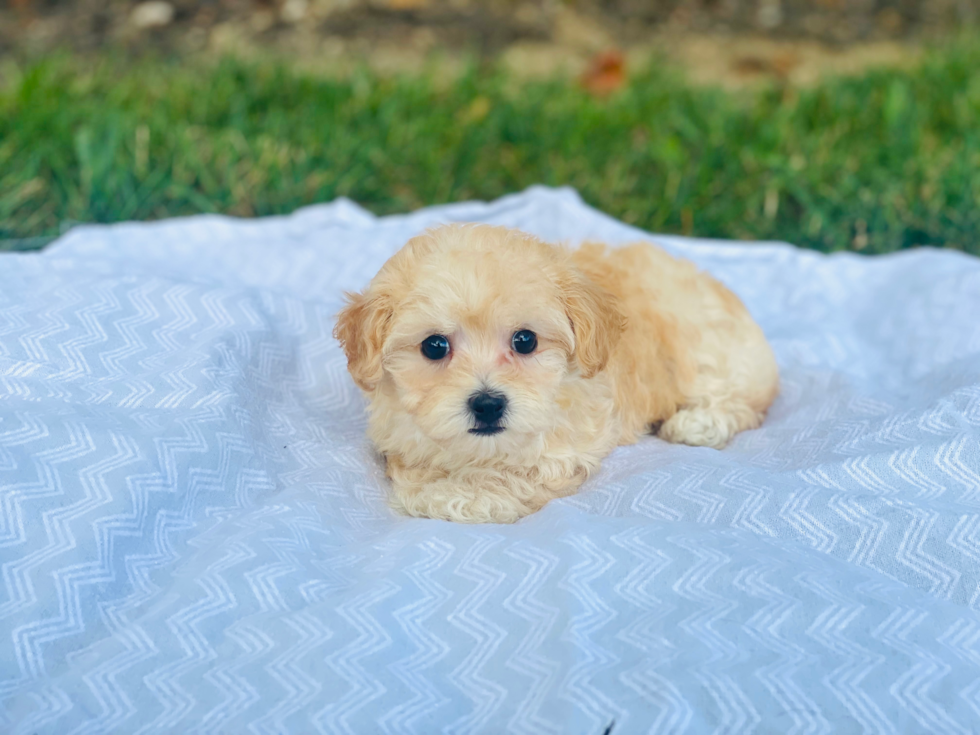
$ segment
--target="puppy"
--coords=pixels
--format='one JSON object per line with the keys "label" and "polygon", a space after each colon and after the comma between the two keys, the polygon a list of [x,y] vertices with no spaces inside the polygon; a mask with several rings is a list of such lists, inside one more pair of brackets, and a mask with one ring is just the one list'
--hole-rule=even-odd
{"label": "puppy", "polygon": [[384,265],[362,294],[349,294],[334,331],[347,356],[349,373],[368,399],[370,438],[385,459],[394,509],[409,515],[473,523],[512,522],[543,507],[549,500],[574,493],[613,448],[653,432],[668,442],[722,448],[736,432],[759,426],[778,391],[778,371],[771,348],[739,299],[710,276],[646,243],[611,250],[593,243],[571,252],[516,230],[480,225],[452,225],[436,228],[412,239]]}

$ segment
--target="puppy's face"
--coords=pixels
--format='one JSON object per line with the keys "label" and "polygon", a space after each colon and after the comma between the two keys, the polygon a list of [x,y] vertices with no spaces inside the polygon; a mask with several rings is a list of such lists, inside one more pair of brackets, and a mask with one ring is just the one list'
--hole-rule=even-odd
{"label": "puppy's face", "polygon": [[560,388],[571,372],[590,376],[601,370],[622,328],[622,319],[608,295],[574,269],[564,251],[516,231],[480,226],[444,226],[412,240],[384,266],[363,294],[354,295],[339,317],[336,333],[345,349],[351,374],[364,391],[393,405],[398,413],[437,445],[465,456],[484,457],[512,450],[554,427],[561,416]]}

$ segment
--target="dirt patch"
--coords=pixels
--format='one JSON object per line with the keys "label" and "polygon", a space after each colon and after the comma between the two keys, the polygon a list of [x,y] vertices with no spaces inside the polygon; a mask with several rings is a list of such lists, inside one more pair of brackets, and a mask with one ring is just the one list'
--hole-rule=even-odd
{"label": "dirt patch", "polygon": [[110,45],[137,54],[145,52],[271,54],[317,71],[343,74],[364,63],[384,73],[418,71],[437,58],[440,69],[450,74],[470,61],[500,61],[520,77],[582,73],[596,53],[618,48],[629,66],[647,63],[652,58],[675,59],[696,81],[736,86],[772,77],[803,85],[827,73],[848,73],[876,65],[914,62],[920,43],[980,18],[980,0],[150,0],[8,0],[0,5],[0,55],[31,56],[62,47],[84,55]]}

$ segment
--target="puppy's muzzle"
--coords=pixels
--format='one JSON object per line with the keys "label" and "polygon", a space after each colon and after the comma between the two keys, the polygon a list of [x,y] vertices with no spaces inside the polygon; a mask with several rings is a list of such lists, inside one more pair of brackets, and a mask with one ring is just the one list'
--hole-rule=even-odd
{"label": "puppy's muzzle", "polygon": [[503,431],[505,427],[500,423],[507,409],[507,398],[500,393],[484,390],[473,394],[468,401],[468,407],[476,422],[476,427],[469,429],[470,433],[481,435],[492,435]]}

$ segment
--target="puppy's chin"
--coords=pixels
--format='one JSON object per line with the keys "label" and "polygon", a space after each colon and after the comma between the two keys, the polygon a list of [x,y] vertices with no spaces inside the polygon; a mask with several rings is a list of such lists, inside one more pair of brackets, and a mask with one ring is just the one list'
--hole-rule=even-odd
{"label": "puppy's chin", "polygon": [[468,433],[479,436],[494,436],[506,430],[505,426],[498,424],[494,424],[492,425],[484,425],[471,428]]}
{"label": "puppy's chin", "polygon": [[[537,450],[552,425],[551,412],[547,409],[523,412],[519,404],[500,422],[490,427],[479,427],[473,418],[452,407],[453,403],[431,406],[424,412],[410,412],[399,401],[387,404],[387,419],[379,423],[387,427],[387,448],[392,452],[409,445],[404,440],[413,435],[417,437],[413,442],[420,450],[428,441],[431,451],[437,451],[441,454],[452,456],[457,464],[470,461],[513,460],[526,457]],[[533,421],[526,419],[525,415],[535,417]]]}
{"label": "puppy's chin", "polygon": [[485,460],[511,458],[525,454],[540,444],[544,432],[519,432],[510,428],[502,427],[492,433],[469,431],[443,447],[461,459]]}
{"label": "puppy's chin", "polygon": [[497,424],[480,426],[471,420],[459,420],[448,422],[438,426],[433,426],[422,417],[415,417],[415,424],[433,441],[447,450],[470,456],[488,457],[500,453],[508,453],[514,446],[533,439],[535,434],[542,433],[539,429],[526,426],[514,427],[515,421],[503,421]]}

